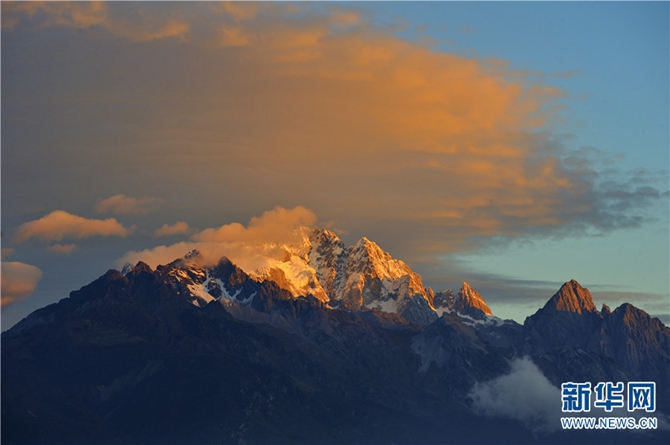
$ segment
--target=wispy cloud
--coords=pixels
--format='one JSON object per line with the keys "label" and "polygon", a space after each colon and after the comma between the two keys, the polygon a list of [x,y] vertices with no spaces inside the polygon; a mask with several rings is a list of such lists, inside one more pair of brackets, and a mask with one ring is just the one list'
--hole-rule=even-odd
{"label": "wispy cloud", "polygon": [[99,201],[95,207],[96,211],[100,213],[111,213],[119,215],[146,215],[165,203],[160,198],[146,197],[136,198],[127,196],[124,194],[118,194],[111,197]]}
{"label": "wispy cloud", "polygon": [[1,266],[2,277],[1,278],[1,305],[4,306],[23,299],[30,295],[35,289],[39,281],[42,277],[42,272],[38,267],[20,262],[8,262],[2,261]]}
{"label": "wispy cloud", "polygon": [[244,20],[254,19],[259,12],[261,5],[255,2],[234,2],[224,1],[214,5],[214,10],[224,14],[234,22],[238,22]]}
{"label": "wispy cloud", "polygon": [[47,250],[56,253],[69,255],[72,251],[76,249],[76,245],[74,244],[55,244],[48,247]]}
{"label": "wispy cloud", "polygon": [[186,37],[190,29],[189,24],[184,20],[168,16],[156,16],[152,14],[140,14],[141,20],[134,20],[130,17],[117,14],[114,6],[106,2],[38,2],[9,2],[3,5],[2,28],[11,29],[24,23],[28,26],[63,26],[81,29],[86,29],[96,26],[100,27],[115,35],[134,41],[148,41],[170,37],[182,39]]}
{"label": "wispy cloud", "polygon": [[126,228],[113,218],[103,220],[95,219],[90,219],[75,215],[69,213],[61,210],[55,210],[42,218],[22,224],[17,230],[15,237],[16,242],[23,242],[31,238],[36,238],[42,241],[61,241],[65,238],[78,239],[94,236],[119,236],[124,237],[131,233],[131,229]]}

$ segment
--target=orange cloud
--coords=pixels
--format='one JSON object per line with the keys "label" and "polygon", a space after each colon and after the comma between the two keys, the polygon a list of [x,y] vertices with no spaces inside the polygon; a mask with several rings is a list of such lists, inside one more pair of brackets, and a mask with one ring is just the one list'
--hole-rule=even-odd
{"label": "orange cloud", "polygon": [[244,30],[240,28],[234,27],[227,27],[219,29],[220,39],[220,45],[226,47],[241,47],[246,46],[250,44],[253,37]]}
{"label": "orange cloud", "polygon": [[15,250],[11,248],[2,248],[1,251],[1,257],[3,261],[8,257],[16,252],[15,251]]}
{"label": "orange cloud", "polygon": [[246,226],[236,222],[204,230],[194,235],[190,242],[181,242],[167,246],[159,246],[139,252],[134,251],[128,252],[116,263],[121,266],[129,262],[133,264],[140,260],[155,268],[158,265],[168,263],[195,249],[199,251],[204,264],[214,264],[225,255],[244,270],[253,271],[261,267],[267,267],[274,261],[282,259],[286,254],[283,245],[299,245],[308,231],[316,222],[316,214],[300,205],[292,209],[287,209],[280,207],[265,212],[259,217],[253,217]]}
{"label": "orange cloud", "polygon": [[165,224],[161,227],[155,231],[154,235],[157,237],[168,236],[187,233],[191,231],[191,230],[187,223],[183,222],[178,222],[171,226],[167,224]]}
{"label": "orange cloud", "polygon": [[98,202],[95,208],[98,213],[110,213],[124,215],[144,215],[149,213],[159,206],[163,204],[163,200],[157,198],[147,197],[137,198],[129,197],[124,194],[118,194]]}
{"label": "orange cloud", "polygon": [[[524,227],[556,228],[575,219],[566,206],[584,185],[583,178],[568,175],[541,130],[555,116],[548,110],[567,94],[556,87],[534,83],[523,73],[512,70],[507,62],[464,57],[424,48],[383,33],[358,18],[339,23],[334,14],[301,20],[261,19],[236,21],[235,30],[244,36],[245,52],[222,54],[236,60],[242,81],[231,78],[238,91],[248,91],[250,97],[236,101],[235,117],[229,115],[224,106],[207,110],[208,119],[226,121],[230,139],[244,140],[247,157],[235,157],[236,165],[256,165],[281,174],[255,177],[269,196],[274,196],[272,183],[282,181],[286,189],[311,208],[317,207],[315,194],[335,200],[351,219],[366,220],[373,231],[397,221],[396,230],[409,218],[420,226],[428,226],[431,239],[423,245],[430,250],[459,250],[467,246],[469,237],[524,233]],[[342,218],[325,206],[318,211],[328,219]],[[232,87],[215,86],[217,93],[229,98]],[[262,118],[262,131],[253,133],[250,122]],[[461,218],[441,218],[441,213],[460,214]],[[437,235],[438,227],[443,227],[443,236]]]}
{"label": "orange cloud", "polygon": [[234,2],[226,1],[220,3],[217,5],[224,13],[235,21],[248,20],[255,18],[258,13],[259,9],[258,5],[253,2]]}
{"label": "orange cloud", "polygon": [[22,224],[17,230],[15,237],[17,242],[22,242],[31,238],[35,238],[45,241],[60,241],[66,238],[72,238],[77,239],[95,236],[119,236],[124,237],[130,234],[131,230],[124,227],[114,218],[110,218],[105,220],[91,219],[84,218],[61,210],[57,210],[37,220]]}
{"label": "orange cloud", "polygon": [[317,219],[312,211],[301,206],[290,209],[279,207],[265,212],[259,217],[252,217],[247,227],[237,223],[227,224],[215,229],[207,229],[193,236],[195,241],[216,242],[232,242],[236,241],[285,244],[300,240],[293,229],[313,226]]}
{"label": "orange cloud", "polygon": [[83,29],[98,26],[103,28],[115,35],[134,41],[147,41],[170,37],[184,39],[190,30],[189,24],[184,20],[177,20],[168,16],[163,17],[152,14],[140,14],[140,20],[131,20],[113,12],[107,2],[3,2],[2,26],[6,29],[11,29],[17,26],[26,17],[32,22],[38,20],[37,24],[41,26],[52,26],[56,25]]}
{"label": "orange cloud", "polygon": [[21,262],[7,262],[3,261],[1,264],[1,295],[1,305],[4,306],[26,298],[33,292],[42,276],[42,271],[37,267]]}
{"label": "orange cloud", "polygon": [[[562,234],[587,228],[604,231],[638,224],[636,210],[658,198],[658,190],[619,179],[606,182],[590,168],[590,161],[569,162],[562,146],[545,128],[559,116],[566,92],[546,83],[552,76],[513,70],[509,61],[450,54],[408,42],[373,24],[352,7],[275,3],[208,3],[206,18],[174,3],[120,3],[101,7],[88,5],[56,6],[22,6],[8,15],[28,20],[31,10],[50,11],[48,23],[74,27],[97,23],[123,37],[121,24],[137,31],[145,20],[154,34],[172,20],[189,30],[187,38],[177,46],[156,45],[151,61],[137,58],[132,77],[122,65],[109,64],[109,79],[118,79],[119,85],[94,84],[74,99],[84,101],[97,94],[126,103],[156,103],[162,114],[138,110],[133,125],[151,131],[139,133],[127,126],[129,144],[110,142],[96,154],[120,170],[120,161],[107,159],[111,149],[122,159],[133,159],[131,169],[161,168],[160,179],[138,174],[135,186],[164,186],[168,178],[188,178],[188,192],[181,181],[174,191],[181,202],[194,201],[194,191],[207,191],[198,197],[245,214],[281,203],[299,203],[355,234],[373,236],[381,244],[400,246],[391,254],[407,259],[470,249],[480,240],[503,237]],[[183,248],[199,243],[215,246],[266,233],[255,226],[229,225],[200,232]],[[174,53],[190,61],[170,64],[169,77],[156,71],[156,61],[174,61]],[[133,199],[118,194],[105,212]],[[101,104],[110,121],[127,119]]]}

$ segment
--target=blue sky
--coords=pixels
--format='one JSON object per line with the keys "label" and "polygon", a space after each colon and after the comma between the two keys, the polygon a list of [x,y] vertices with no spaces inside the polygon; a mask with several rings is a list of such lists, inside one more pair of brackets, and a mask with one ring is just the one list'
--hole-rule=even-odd
{"label": "blue sky", "polygon": [[[666,170],[670,164],[668,82],[670,77],[668,57],[668,2],[488,2],[433,2],[420,9],[409,2],[383,2],[365,5],[375,12],[379,24],[394,22],[406,25],[398,34],[415,42],[422,36],[432,36],[441,51],[455,51],[474,56],[504,58],[516,69],[541,72],[551,78],[550,83],[565,89],[571,96],[564,101],[563,120],[550,123],[551,130],[571,136],[570,143],[574,148],[586,146],[595,148],[620,161],[616,166],[620,170],[643,168],[652,172]],[[509,277],[553,281],[559,271],[588,283],[609,285],[590,289],[596,292],[598,303],[616,304],[640,290],[665,296],[666,308],[668,301],[669,238],[666,202],[660,204],[657,221],[642,228],[594,237],[538,241],[458,257],[474,270]],[[570,72],[574,75],[566,78],[557,74]]]}
{"label": "blue sky", "polygon": [[[566,123],[554,123],[557,131],[574,134],[579,145],[588,145],[613,154],[622,153],[637,166],[652,169],[668,166],[668,126],[669,116],[667,91],[668,63],[668,10],[667,2],[486,2],[432,2],[420,8],[410,2],[381,2],[364,5],[379,16],[379,22],[407,22],[407,30],[397,34],[412,40],[424,35],[450,40],[437,46],[442,50],[506,59],[516,69],[542,72],[551,77],[551,84],[564,88],[570,93],[569,109],[564,111]],[[554,75],[573,71],[574,76],[562,79]]]}
{"label": "blue sky", "polygon": [[2,55],[2,121],[3,331],[33,310],[58,300],[117,265],[130,252],[178,251],[179,243],[196,239],[203,230],[237,222],[243,224],[275,207],[307,209],[319,225],[336,230],[349,245],[364,235],[420,273],[437,291],[468,281],[484,296],[496,315],[520,321],[543,305],[562,283],[574,278],[593,292],[597,304],[615,306],[627,300],[667,322],[670,309],[668,213],[669,119],[668,2],[606,2],[404,2],[217,5],[213,3],[147,3],[3,6]]}

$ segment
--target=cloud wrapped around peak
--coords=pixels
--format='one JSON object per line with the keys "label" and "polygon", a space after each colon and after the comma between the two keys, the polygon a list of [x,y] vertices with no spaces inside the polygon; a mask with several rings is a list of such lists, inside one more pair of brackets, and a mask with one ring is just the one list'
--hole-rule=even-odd
{"label": "cloud wrapped around peak", "polygon": [[193,240],[205,242],[236,242],[259,243],[287,244],[298,241],[296,229],[313,226],[317,219],[315,214],[310,210],[302,206],[298,206],[292,209],[287,209],[280,207],[265,212],[259,217],[252,217],[247,227],[237,223],[230,223],[215,229],[206,229],[193,236]]}
{"label": "cloud wrapped around peak", "polygon": [[118,236],[125,237],[131,233],[131,229],[126,228],[115,219],[111,218],[103,220],[97,219],[90,219],[68,213],[68,212],[60,210],[55,210],[42,218],[22,224],[17,230],[15,237],[16,242],[23,242],[31,238],[36,238],[42,241],[61,241],[65,238],[78,239],[94,236]]}
{"label": "cloud wrapped around peak", "polygon": [[193,235],[190,240],[168,245],[164,245],[141,251],[129,251],[116,263],[120,267],[128,262],[134,264],[140,260],[154,267],[161,264],[166,264],[184,255],[194,249],[200,252],[203,265],[211,265],[217,263],[224,255],[244,270],[250,272],[262,267],[266,267],[276,260],[282,259],[286,253],[284,246],[288,245],[299,246],[317,220],[316,216],[312,211],[301,206],[290,209],[279,207],[265,212],[259,217],[252,217],[247,226],[234,222],[215,228],[206,229]]}

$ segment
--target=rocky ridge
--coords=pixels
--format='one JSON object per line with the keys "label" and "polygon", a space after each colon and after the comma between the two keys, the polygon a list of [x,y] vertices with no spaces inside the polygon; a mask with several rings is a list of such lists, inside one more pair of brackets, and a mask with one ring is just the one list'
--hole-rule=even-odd
{"label": "rocky ridge", "polygon": [[[479,416],[470,397],[473,387],[505,377],[511,372],[510,363],[521,356],[529,357],[556,389],[566,381],[656,381],[659,417],[670,411],[670,329],[630,303],[597,311],[589,292],[574,280],[568,282],[522,325],[493,317],[482,297],[465,282],[457,295],[450,291],[434,293],[405,265],[365,238],[348,248],[330,231],[313,232],[314,241],[286,259],[289,264],[308,264],[314,276],[312,289],[323,289],[323,295],[295,295],[286,285],[243,270],[224,257],[217,265],[202,268],[196,251],[155,270],[141,262],[120,272],[112,270],[57,303],[38,310],[2,334],[2,443],[37,443],[437,443],[450,436],[460,443],[574,443],[575,436],[559,432],[547,437],[532,435],[525,424],[512,420]],[[667,443],[667,434],[659,430],[645,434],[578,432],[581,443],[633,443],[649,437],[650,443]],[[411,311],[413,302],[423,302],[434,314],[433,321],[418,319]]]}
{"label": "rocky ridge", "polygon": [[272,266],[248,272],[257,281],[270,280],[296,297],[310,295],[332,307],[346,306],[354,310],[375,309],[388,313],[396,313],[413,322],[426,325],[437,319],[443,313],[461,313],[479,318],[483,315],[492,315],[490,309],[481,296],[465,282],[456,296],[449,289],[436,294],[431,288],[424,286],[421,277],[402,261],[393,258],[372,241],[364,237],[352,246],[346,247],[336,234],[326,229],[314,229],[299,246],[284,246],[285,254],[283,260],[274,262]]}

